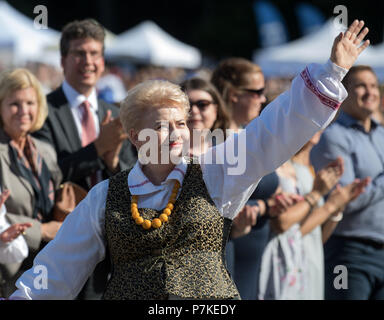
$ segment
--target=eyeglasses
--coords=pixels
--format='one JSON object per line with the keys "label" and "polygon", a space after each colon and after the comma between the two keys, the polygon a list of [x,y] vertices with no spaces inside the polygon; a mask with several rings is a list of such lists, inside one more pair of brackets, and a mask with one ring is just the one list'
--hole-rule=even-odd
{"label": "eyeglasses", "polygon": [[255,89],[244,88],[240,88],[240,90],[245,91],[250,93],[255,94],[259,96],[263,95],[264,93],[265,88]]}
{"label": "eyeglasses", "polygon": [[205,100],[199,100],[197,101],[190,101],[190,105],[192,109],[193,105],[195,105],[201,110],[203,110],[209,106],[209,105],[213,104],[213,101]]}
{"label": "eyeglasses", "polygon": [[102,52],[98,51],[94,51],[86,52],[88,51],[78,50],[69,50],[69,54],[73,55],[76,59],[81,60],[79,59],[84,59],[87,57],[88,53],[90,54],[92,60],[94,61],[99,59],[103,56]]}

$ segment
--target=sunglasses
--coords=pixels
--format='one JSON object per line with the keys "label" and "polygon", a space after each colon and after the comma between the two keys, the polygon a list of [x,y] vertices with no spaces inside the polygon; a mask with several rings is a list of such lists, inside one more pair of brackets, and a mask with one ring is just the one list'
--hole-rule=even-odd
{"label": "sunglasses", "polygon": [[213,101],[205,100],[199,100],[197,101],[190,101],[190,106],[192,109],[193,105],[195,105],[201,110],[205,109],[206,108],[210,105],[213,104]]}
{"label": "sunglasses", "polygon": [[250,93],[255,94],[259,96],[263,95],[264,93],[265,88],[255,89],[244,88],[240,88],[240,90],[245,91]]}

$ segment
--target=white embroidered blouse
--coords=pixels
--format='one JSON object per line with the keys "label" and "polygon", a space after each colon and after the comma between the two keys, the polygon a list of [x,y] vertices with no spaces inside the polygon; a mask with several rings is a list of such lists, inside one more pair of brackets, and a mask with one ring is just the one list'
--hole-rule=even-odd
{"label": "white embroidered blouse", "polygon": [[[334,117],[338,108],[348,94],[340,82],[348,71],[335,65],[329,60],[325,65],[311,64],[293,80],[291,88],[277,98],[266,107],[260,116],[255,119],[240,133],[227,139],[224,143],[213,148],[222,159],[235,140],[240,147],[238,166],[225,162],[221,164],[209,164],[207,154],[203,154],[200,159],[204,180],[210,195],[223,217],[233,219],[247,201],[262,177],[271,172],[287,160],[297,151],[319,130],[326,127]],[[18,290],[10,297],[14,299],[71,299],[75,298],[94,269],[97,263],[104,259],[106,245],[104,225],[104,214],[108,185],[108,179],[95,186],[88,195],[66,219],[56,236],[38,255],[34,262],[34,267],[24,273],[16,283]],[[182,183],[187,166],[185,162],[178,164],[161,185],[153,185],[146,177],[137,163],[130,173],[127,180],[132,195],[139,195],[138,206],[160,210],[166,206],[175,180]],[[46,267],[48,278],[48,285],[46,289],[34,289],[34,280],[37,275],[33,270],[38,264]],[[245,146],[240,146],[242,141],[245,141]]]}

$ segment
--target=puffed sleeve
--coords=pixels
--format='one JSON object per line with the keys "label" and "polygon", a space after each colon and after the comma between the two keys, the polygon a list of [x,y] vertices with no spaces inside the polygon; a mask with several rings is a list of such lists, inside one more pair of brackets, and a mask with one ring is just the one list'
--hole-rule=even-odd
{"label": "puffed sleeve", "polygon": [[56,236],[35,258],[33,267],[25,272],[16,282],[16,287],[19,289],[11,295],[10,299],[34,299],[39,300],[58,299],[74,299],[80,291],[98,263],[104,259],[105,255],[105,243],[104,220],[105,204],[108,188],[108,179],[92,188],[85,199],[76,207],[74,211],[67,216]]}
{"label": "puffed sleeve", "polygon": [[[347,97],[347,93],[341,82],[347,71],[329,61],[325,65],[312,64],[303,70],[292,82],[290,89],[279,96],[264,109],[260,116],[251,121],[247,127],[239,133],[231,135],[225,142],[211,149],[205,154],[201,156],[203,175],[208,190],[214,202],[223,216],[233,219],[245,204],[261,178],[274,170],[290,158],[318,131],[324,128],[331,122],[343,100]],[[213,165],[212,158],[216,161]]]}

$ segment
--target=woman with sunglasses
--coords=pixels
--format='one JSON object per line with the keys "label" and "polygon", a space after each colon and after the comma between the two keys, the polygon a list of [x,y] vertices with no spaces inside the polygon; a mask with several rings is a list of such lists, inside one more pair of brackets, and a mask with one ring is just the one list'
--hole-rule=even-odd
{"label": "woman with sunglasses", "polygon": [[[191,78],[181,83],[181,88],[188,96],[190,104],[190,115],[187,124],[190,130],[190,149],[189,154],[192,156],[197,156],[207,151],[210,146],[221,142],[216,139],[219,136],[211,134],[218,128],[222,134],[221,137],[225,139],[227,130],[237,128],[236,122],[230,120],[228,111],[226,107],[225,103],[215,87],[211,82],[200,78]],[[231,232],[230,239],[238,238],[248,234],[251,230],[251,225],[255,224],[257,216],[261,210],[257,207],[247,205],[234,220]],[[278,179],[272,175],[268,175],[265,179],[262,180],[252,196],[254,199],[269,198],[277,187]],[[230,240],[227,244],[226,255],[226,263],[230,273],[234,275],[234,262],[233,247],[234,243]],[[272,184],[271,188],[267,187]]]}
{"label": "woman with sunglasses", "polygon": [[[277,194],[278,186],[278,176],[273,172],[262,180],[257,189],[251,196],[245,208],[256,213],[258,209],[261,213],[268,212],[257,219],[250,213],[250,220],[254,225],[251,232],[242,237],[235,239],[227,247],[227,253],[234,261],[234,277],[236,284],[243,299],[258,299],[259,276],[262,255],[268,243],[270,232],[268,218],[272,216],[270,208],[275,204],[279,205],[279,213],[286,211],[288,207],[298,202],[300,198],[295,195],[283,194]],[[219,66],[214,70],[211,81],[218,89],[224,99],[232,120],[232,127],[240,129],[246,127],[254,118],[258,117],[266,100],[264,93],[265,81],[261,68],[252,62],[242,58],[230,58],[221,62]],[[353,25],[352,32],[361,26],[355,21]],[[308,79],[306,72],[302,72],[301,76],[303,80]],[[351,41],[361,41],[361,37],[354,37]],[[264,190],[263,198],[259,195]],[[265,148],[273,147],[265,145]],[[266,188],[261,191],[260,187]],[[311,84],[306,85],[310,88]]]}
{"label": "woman with sunglasses", "polygon": [[208,134],[218,129],[224,139],[226,133],[226,129],[229,129],[230,121],[229,116],[222,99],[216,88],[208,81],[201,78],[191,78],[181,83],[180,85],[183,91],[187,94],[190,105],[190,114],[187,123],[190,133],[190,156],[198,156],[207,151],[209,147],[218,142],[215,138]]}
{"label": "woman with sunglasses", "polygon": [[257,65],[243,58],[230,58],[222,61],[214,71],[211,80],[221,94],[226,104],[232,120],[231,128],[236,129],[244,127],[251,121],[258,116],[261,110],[262,106],[266,101],[264,93],[265,80],[261,68]]}
{"label": "woman with sunglasses", "polygon": [[[190,131],[190,148],[189,152],[190,156],[198,156],[207,151],[210,146],[220,143],[220,137],[224,140],[228,129],[236,127],[235,123],[230,120],[229,113],[221,96],[218,92],[214,85],[210,82],[201,78],[191,78],[181,83],[181,88],[188,96],[190,104],[190,115],[187,124]],[[246,215],[256,217],[258,210],[255,213],[255,209],[246,207],[242,210],[234,221],[234,226],[231,230],[230,238],[233,239],[247,234],[250,230],[248,224],[240,223]],[[226,264],[230,274],[234,274],[233,241],[228,241],[226,249]],[[219,129],[220,136],[217,140],[217,135],[211,134]]]}
{"label": "woman with sunglasses", "polygon": [[[257,291],[261,258],[269,238],[269,227],[268,218],[286,209],[286,202],[290,203],[295,199],[287,198],[285,202],[279,202],[273,197],[279,189],[279,182],[277,174],[273,172],[263,178],[245,206],[233,222],[230,239],[226,250],[228,266],[240,293],[242,299],[252,300],[257,299]],[[228,112],[231,116],[231,128],[238,130],[243,128],[250,122],[259,115],[266,100],[264,93],[265,79],[260,67],[244,58],[229,58],[222,61],[213,73],[211,81],[218,89],[225,101]]]}

